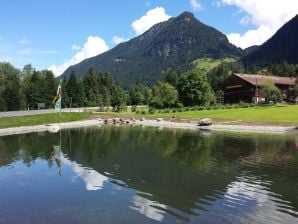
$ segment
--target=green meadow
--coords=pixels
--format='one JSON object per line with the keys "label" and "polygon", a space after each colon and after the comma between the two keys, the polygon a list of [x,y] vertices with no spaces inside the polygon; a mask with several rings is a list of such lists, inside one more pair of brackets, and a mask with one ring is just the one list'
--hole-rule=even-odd
{"label": "green meadow", "polygon": [[298,125],[298,105],[275,105],[277,106],[255,107],[243,108],[223,109],[203,110],[191,111],[162,113],[158,113],[150,114],[143,108],[146,114],[135,114],[130,112],[116,113],[108,112],[99,114],[107,116],[120,116],[129,117],[129,116],[154,118],[157,117],[161,117],[166,119],[170,119],[174,113],[178,119],[187,119],[194,120],[192,119],[210,118],[214,119],[219,122],[232,121],[236,121],[230,124],[253,123],[275,124],[286,125]]}
{"label": "green meadow", "polygon": [[91,116],[91,113],[87,112],[77,113],[71,113],[63,112],[65,113],[61,113],[61,117],[59,113],[44,114],[38,115],[31,115],[15,117],[4,117],[0,118],[0,128],[14,127],[25,126],[37,125],[55,123],[59,123],[61,118],[61,123],[62,122],[68,122],[82,120],[86,119]]}

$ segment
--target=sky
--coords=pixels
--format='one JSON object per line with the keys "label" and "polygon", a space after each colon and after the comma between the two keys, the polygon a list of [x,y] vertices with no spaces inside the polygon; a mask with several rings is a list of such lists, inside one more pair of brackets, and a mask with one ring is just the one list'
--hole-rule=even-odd
{"label": "sky", "polygon": [[284,24],[298,13],[298,0],[125,0],[52,0],[48,1],[32,0],[0,0],[1,13],[0,18],[0,62],[6,61],[21,69],[25,65],[31,63],[37,70],[48,69],[53,71],[55,75],[59,75],[71,65],[76,64],[87,58],[95,56],[113,48],[118,44],[140,35],[155,24],[177,16],[185,11],[192,12],[198,20],[217,29],[227,35],[230,42],[239,47],[244,48],[254,45],[260,45],[268,39]]}

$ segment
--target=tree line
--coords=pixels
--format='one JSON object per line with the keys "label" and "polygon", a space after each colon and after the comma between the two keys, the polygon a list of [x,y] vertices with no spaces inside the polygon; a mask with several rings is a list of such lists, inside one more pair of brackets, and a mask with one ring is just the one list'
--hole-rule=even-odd
{"label": "tree line", "polygon": [[[122,111],[126,105],[148,105],[153,108],[177,108],[185,106],[205,106],[223,102],[223,81],[233,72],[251,72],[244,68],[242,64],[238,63],[224,63],[210,71],[205,71],[198,69],[193,69],[182,73],[172,69],[167,69],[163,74],[163,79],[151,87],[143,85],[142,81],[136,81],[128,89],[124,89],[121,84],[113,79],[111,74],[107,73],[96,73],[92,68],[88,69],[81,78],[77,78],[78,76],[73,70],[69,77],[62,77],[62,107],[99,107],[103,110],[107,107],[113,107],[114,111]],[[28,64],[21,71],[8,63],[4,62],[0,64],[0,111],[5,111],[31,109],[37,109],[39,103],[44,103],[46,108],[52,108],[53,106],[51,101],[56,93],[59,82],[51,71],[47,70],[38,71]],[[284,74],[298,75],[297,65],[290,65],[284,62],[281,64],[270,65],[264,74],[270,75],[274,72],[278,73],[277,71]],[[298,95],[298,83],[289,91],[294,95]]]}
{"label": "tree line", "polygon": [[[115,111],[121,111],[125,105],[139,105],[144,104],[159,108],[176,107],[211,104],[214,100],[214,95],[205,73],[198,70],[193,70],[180,74],[173,70],[167,70],[164,75],[164,80],[157,83],[151,87],[145,86],[141,81],[137,81],[128,89],[124,89],[119,82],[115,81],[109,73],[101,73],[97,74],[91,67],[81,78],[77,78],[77,75],[72,71],[69,77],[62,78],[62,107],[90,107],[95,106],[103,109],[107,107],[112,106]],[[59,82],[51,71],[47,70],[43,70],[39,71],[33,68],[30,64],[25,66],[22,70],[17,69],[8,63],[4,62],[0,64],[0,110],[5,111],[31,109],[37,109],[39,103],[44,103],[46,108],[52,108],[53,106],[51,101],[56,93]]]}

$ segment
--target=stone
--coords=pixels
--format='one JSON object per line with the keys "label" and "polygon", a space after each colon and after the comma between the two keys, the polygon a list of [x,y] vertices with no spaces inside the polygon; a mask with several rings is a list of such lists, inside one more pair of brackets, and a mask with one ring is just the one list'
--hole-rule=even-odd
{"label": "stone", "polygon": [[198,123],[199,126],[207,126],[212,125],[213,122],[211,118],[203,118],[205,119],[201,119]]}
{"label": "stone", "polygon": [[159,121],[163,121],[163,118],[158,118],[156,119],[159,123]]}
{"label": "stone", "polygon": [[140,120],[141,121],[145,121],[146,120],[145,117],[141,117]]}

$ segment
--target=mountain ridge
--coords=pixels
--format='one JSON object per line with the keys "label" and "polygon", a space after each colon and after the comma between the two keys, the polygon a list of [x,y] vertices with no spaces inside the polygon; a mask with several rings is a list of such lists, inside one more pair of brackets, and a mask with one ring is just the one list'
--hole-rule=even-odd
{"label": "mountain ridge", "polygon": [[297,15],[286,23],[269,39],[264,43],[251,52],[246,55],[242,58],[242,62],[247,66],[254,65],[265,66],[271,63],[279,63],[284,60],[292,64],[298,64],[298,15]]}
{"label": "mountain ridge", "polygon": [[172,68],[177,70],[184,71],[192,67],[192,62],[197,59],[206,57],[211,58],[220,58],[233,57],[238,58],[243,55],[243,51],[230,43],[225,35],[211,26],[206,25],[195,18],[193,14],[189,12],[184,12],[178,16],[170,18],[168,21],[162,22],[155,25],[141,35],[119,45],[104,53],[91,58],[86,59],[78,64],[69,67],[61,76],[68,76],[72,70],[80,77],[91,67],[97,72],[109,72],[116,80],[122,82],[123,86],[128,86],[137,80],[141,80],[146,84],[153,84],[162,78],[162,72],[168,68]]}

